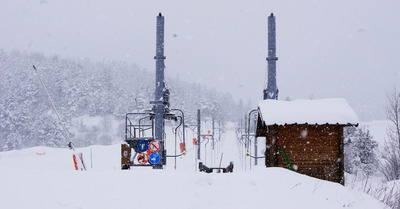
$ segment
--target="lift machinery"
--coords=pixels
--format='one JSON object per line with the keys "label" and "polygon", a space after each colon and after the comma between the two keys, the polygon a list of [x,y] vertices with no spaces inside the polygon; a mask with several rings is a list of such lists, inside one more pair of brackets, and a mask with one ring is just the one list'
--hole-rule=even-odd
{"label": "lift machinery", "polygon": [[[150,102],[153,106],[151,110],[143,112],[129,113],[126,114],[125,125],[125,143],[121,145],[121,169],[130,169],[131,166],[149,166],[154,168],[152,169],[162,169],[167,162],[166,157],[175,157],[177,156],[168,156],[165,147],[165,121],[167,120],[180,121],[176,128],[181,127],[183,128],[183,133],[185,132],[183,124],[184,122],[184,115],[182,111],[178,109],[170,109],[169,98],[170,94],[169,90],[165,87],[164,76],[164,59],[167,59],[164,55],[164,17],[161,13],[157,16],[156,37],[156,55],[154,58],[156,61],[155,100]],[[174,114],[174,112],[178,113],[181,115]],[[185,143],[185,138],[183,142]]]}

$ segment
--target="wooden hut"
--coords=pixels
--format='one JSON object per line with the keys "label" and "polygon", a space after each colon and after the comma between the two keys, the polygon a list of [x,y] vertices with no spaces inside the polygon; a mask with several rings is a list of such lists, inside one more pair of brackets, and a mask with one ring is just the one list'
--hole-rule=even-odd
{"label": "wooden hut", "polygon": [[323,99],[319,100],[298,100],[290,101],[268,100],[263,100],[258,103],[258,108],[257,137],[266,137],[265,163],[266,167],[281,167],[290,168],[296,172],[321,179],[340,183],[344,185],[344,168],[343,145],[343,127],[348,126],[357,125],[358,121],[356,114],[344,99]]}

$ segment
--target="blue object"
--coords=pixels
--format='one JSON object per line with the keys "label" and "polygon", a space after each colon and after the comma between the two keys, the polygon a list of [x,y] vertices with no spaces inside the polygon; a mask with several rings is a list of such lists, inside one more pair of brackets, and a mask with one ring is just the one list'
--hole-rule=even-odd
{"label": "blue object", "polygon": [[143,141],[145,140],[141,141],[140,141],[137,146],[138,146],[138,150],[139,152],[143,152],[147,151],[149,146],[149,142],[147,141]]}
{"label": "blue object", "polygon": [[158,164],[160,161],[160,155],[157,153],[153,153],[151,154],[150,154],[149,158],[149,162],[152,164]]}

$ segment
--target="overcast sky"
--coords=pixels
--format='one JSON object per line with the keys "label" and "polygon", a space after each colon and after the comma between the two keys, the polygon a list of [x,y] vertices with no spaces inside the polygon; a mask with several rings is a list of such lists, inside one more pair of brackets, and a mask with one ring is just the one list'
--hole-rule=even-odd
{"label": "overcast sky", "polygon": [[279,100],[288,97],[292,99],[341,97],[346,99],[355,110],[361,120],[384,119],[385,94],[395,87],[400,91],[400,1],[343,0],[311,1],[298,1],[294,0],[280,1],[255,0],[249,1],[222,0],[182,1],[160,0],[137,1],[115,0],[111,1],[101,0],[0,0],[0,48],[8,52],[14,49],[72,58],[88,58],[94,61],[108,60],[124,61],[137,64],[141,68],[154,71],[156,17],[160,11],[165,17],[165,36],[166,74],[173,78],[178,75],[183,80],[200,83],[219,90],[231,92],[236,100],[243,99],[246,104],[249,99],[256,107],[256,102],[262,98],[262,93],[266,81],[267,57],[267,18],[272,11],[276,17],[277,49],[277,82],[280,93]]}

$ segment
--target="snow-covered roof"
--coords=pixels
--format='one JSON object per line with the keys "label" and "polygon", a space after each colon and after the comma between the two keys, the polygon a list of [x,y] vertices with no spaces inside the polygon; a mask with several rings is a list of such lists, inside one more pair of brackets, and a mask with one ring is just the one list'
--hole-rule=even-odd
{"label": "snow-covered roof", "polygon": [[271,125],[278,124],[276,125],[293,124],[358,124],[358,119],[355,113],[344,98],[334,98],[332,99],[304,100],[283,101],[277,100],[262,100],[258,102],[258,108],[261,115],[261,119],[265,122],[266,125]]}

